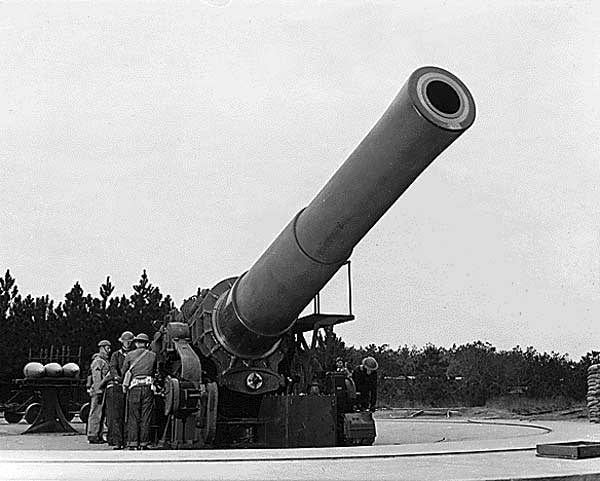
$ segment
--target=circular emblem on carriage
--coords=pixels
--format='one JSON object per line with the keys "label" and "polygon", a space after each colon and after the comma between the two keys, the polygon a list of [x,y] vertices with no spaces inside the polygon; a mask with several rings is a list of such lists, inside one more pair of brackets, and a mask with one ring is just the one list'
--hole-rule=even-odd
{"label": "circular emblem on carriage", "polygon": [[257,390],[260,389],[263,384],[263,377],[259,374],[255,372],[251,372],[247,377],[246,380],[246,384],[249,388],[253,390]]}

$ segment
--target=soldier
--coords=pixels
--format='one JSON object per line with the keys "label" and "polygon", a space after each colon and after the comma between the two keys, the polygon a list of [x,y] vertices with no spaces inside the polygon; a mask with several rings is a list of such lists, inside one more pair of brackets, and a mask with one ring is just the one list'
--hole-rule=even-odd
{"label": "soldier", "polygon": [[89,444],[100,444],[106,442],[102,435],[104,424],[105,410],[104,395],[104,391],[106,384],[110,378],[109,362],[108,361],[111,349],[111,343],[107,340],[101,340],[98,344],[99,351],[92,356],[91,371],[92,384],[90,390],[91,397],[87,428],[87,436]]}
{"label": "soldier", "polygon": [[147,348],[151,340],[146,334],[142,333],[133,338],[135,349],[127,353],[123,367],[124,379],[123,386],[127,391],[127,443],[128,449],[147,449],[150,441],[150,426],[153,404],[153,395],[152,386],[157,368],[156,355]]}
{"label": "soldier", "polygon": [[335,372],[341,372],[345,374],[350,378],[352,374],[348,368],[346,363],[342,357],[337,357],[335,363]]}
{"label": "soldier", "polygon": [[361,365],[356,368],[352,375],[356,388],[357,404],[360,409],[366,409],[374,411],[375,409],[377,398],[377,376],[378,362],[371,356],[363,358]]}
{"label": "soldier", "polygon": [[317,356],[314,353],[309,356],[308,367],[306,377],[309,382],[308,389],[308,394],[320,394],[322,390],[325,372]]}
{"label": "soldier", "polygon": [[131,331],[126,331],[121,334],[119,340],[121,344],[121,348],[114,352],[110,359],[110,369],[111,379],[108,383],[106,390],[106,407],[108,430],[107,436],[108,444],[114,447],[112,449],[122,449],[125,445],[124,427],[125,415],[125,394],[122,387],[123,373],[123,366],[126,354],[130,351],[132,342],[134,335]]}

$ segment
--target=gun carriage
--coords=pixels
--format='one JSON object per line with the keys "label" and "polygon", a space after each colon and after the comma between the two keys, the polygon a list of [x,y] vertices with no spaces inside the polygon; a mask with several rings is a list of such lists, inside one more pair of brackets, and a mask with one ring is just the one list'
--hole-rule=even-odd
{"label": "gun carriage", "polygon": [[299,363],[303,333],[353,319],[352,315],[327,316],[319,313],[299,318],[304,309],[336,273],[346,264],[355,246],[429,164],[473,123],[475,116],[474,101],[464,84],[451,73],[436,67],[423,67],[413,73],[379,121],[313,200],[295,216],[249,270],[219,282],[209,289],[201,289],[160,324],[152,347],[159,352],[164,376],[164,442],[172,447],[243,446],[290,447],[371,444],[375,437],[375,427],[371,413],[356,413],[342,398],[349,394],[340,380],[332,376],[325,393],[297,392],[289,381],[293,376],[290,366]]}

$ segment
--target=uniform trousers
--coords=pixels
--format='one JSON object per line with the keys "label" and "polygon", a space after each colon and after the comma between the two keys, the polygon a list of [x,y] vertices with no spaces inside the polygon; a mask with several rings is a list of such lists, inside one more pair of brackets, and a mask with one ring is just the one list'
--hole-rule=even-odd
{"label": "uniform trousers", "polygon": [[106,413],[108,429],[107,438],[109,445],[116,446],[124,446],[125,444],[124,434],[125,422],[125,395],[120,384],[112,384],[107,387],[105,403],[106,405]]}
{"label": "uniform trousers", "polygon": [[357,392],[357,397],[356,401],[357,407],[361,410],[367,410],[371,407],[370,398],[371,400],[371,395],[369,391],[365,392]]}
{"label": "uniform trousers", "polygon": [[136,385],[128,390],[127,395],[127,447],[146,446],[150,443],[150,428],[153,405],[153,392],[150,385]]}
{"label": "uniform trousers", "polygon": [[90,410],[87,423],[87,436],[88,440],[101,440],[104,426],[105,412],[104,393],[99,394],[95,394],[91,396],[90,405]]}

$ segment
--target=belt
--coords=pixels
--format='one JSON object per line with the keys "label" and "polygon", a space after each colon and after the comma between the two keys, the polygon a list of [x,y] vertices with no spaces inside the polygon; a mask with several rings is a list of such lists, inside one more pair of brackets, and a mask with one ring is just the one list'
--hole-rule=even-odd
{"label": "belt", "polygon": [[152,376],[144,376],[142,377],[137,377],[132,380],[130,385],[129,388],[132,388],[139,385],[152,385],[153,381],[153,380]]}

